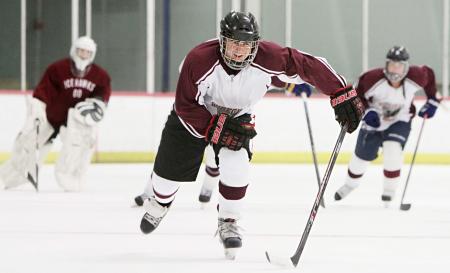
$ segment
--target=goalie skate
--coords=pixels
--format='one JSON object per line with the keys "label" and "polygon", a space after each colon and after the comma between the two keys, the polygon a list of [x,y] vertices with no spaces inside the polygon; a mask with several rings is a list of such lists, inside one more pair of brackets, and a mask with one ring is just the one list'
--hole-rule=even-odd
{"label": "goalie skate", "polygon": [[237,250],[242,247],[242,236],[240,233],[241,228],[237,225],[236,220],[228,218],[227,219],[219,218],[218,223],[218,229],[216,233],[219,234],[219,238],[224,248],[225,257],[230,260],[234,260],[236,256]]}

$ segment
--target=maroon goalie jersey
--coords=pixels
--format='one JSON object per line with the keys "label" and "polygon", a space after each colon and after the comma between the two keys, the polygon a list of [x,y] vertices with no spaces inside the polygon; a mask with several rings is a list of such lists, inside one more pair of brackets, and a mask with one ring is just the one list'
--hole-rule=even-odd
{"label": "maroon goalie jersey", "polygon": [[34,91],[33,96],[46,104],[46,110],[47,118],[51,125],[56,129],[67,123],[68,110],[73,107],[79,102],[89,98],[95,97],[100,98],[106,103],[108,102],[111,94],[110,77],[106,71],[96,64],[92,64],[87,74],[83,77],[78,77],[74,76],[71,70],[71,58],[66,58],[52,64],[48,67]]}

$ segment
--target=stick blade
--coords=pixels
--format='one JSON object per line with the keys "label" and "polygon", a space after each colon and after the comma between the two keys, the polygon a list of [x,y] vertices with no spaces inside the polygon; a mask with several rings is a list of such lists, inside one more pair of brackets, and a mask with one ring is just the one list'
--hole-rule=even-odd
{"label": "stick blade", "polygon": [[297,266],[295,266],[290,258],[276,257],[278,256],[269,255],[268,251],[266,251],[265,254],[268,261],[270,263],[274,265],[275,265],[286,268],[294,268]]}
{"label": "stick blade", "polygon": [[402,203],[400,206],[400,210],[404,211],[408,211],[411,207],[411,204],[409,203]]}

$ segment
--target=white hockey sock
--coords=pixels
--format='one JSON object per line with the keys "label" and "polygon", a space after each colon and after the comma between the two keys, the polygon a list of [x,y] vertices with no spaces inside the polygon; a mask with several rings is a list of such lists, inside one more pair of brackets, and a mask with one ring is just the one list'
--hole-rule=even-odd
{"label": "white hockey sock", "polygon": [[357,156],[353,154],[348,167],[348,173],[346,177],[345,184],[349,187],[353,189],[359,186],[361,178],[365,172],[370,162],[362,159]]}
{"label": "white hockey sock", "polygon": [[205,169],[205,174],[203,183],[202,187],[202,191],[207,191],[211,192],[215,189],[218,184],[219,180],[219,170],[218,168],[214,168],[207,165]]}
{"label": "white hockey sock", "polygon": [[383,141],[384,166],[383,195],[389,196],[393,199],[400,180],[400,172],[402,164],[403,159],[403,155],[402,148],[399,142],[393,141]]}
{"label": "white hockey sock", "polygon": [[166,179],[163,178],[159,176],[154,172],[153,171],[152,178],[153,193],[155,197],[155,198],[159,203],[163,204],[167,204],[171,203],[174,199],[175,195],[179,188],[179,182],[173,181]]}

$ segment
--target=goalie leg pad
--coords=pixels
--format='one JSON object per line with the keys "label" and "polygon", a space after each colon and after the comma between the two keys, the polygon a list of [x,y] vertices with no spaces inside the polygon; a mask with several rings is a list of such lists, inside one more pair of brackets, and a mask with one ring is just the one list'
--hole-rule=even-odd
{"label": "goalie leg pad", "polygon": [[89,126],[78,121],[74,116],[74,109],[70,109],[68,117],[67,128],[61,126],[61,138],[63,145],[55,167],[55,174],[57,182],[65,191],[81,191],[84,185],[85,175],[93,153],[97,134],[97,126]]}
{"label": "goalie leg pad", "polygon": [[[27,175],[30,174],[35,180],[36,176],[36,165],[41,166],[52,145],[50,139],[55,130],[46,119],[41,119],[37,124],[35,117],[31,115],[27,119],[22,129],[19,133],[15,140],[11,158],[0,167],[0,179],[5,188],[12,188],[27,183]],[[39,158],[37,161],[36,148],[38,147],[38,152]],[[37,130],[37,125],[40,128]]]}

